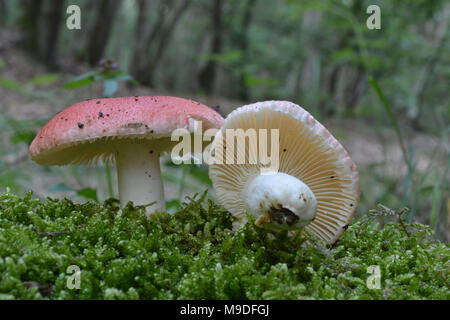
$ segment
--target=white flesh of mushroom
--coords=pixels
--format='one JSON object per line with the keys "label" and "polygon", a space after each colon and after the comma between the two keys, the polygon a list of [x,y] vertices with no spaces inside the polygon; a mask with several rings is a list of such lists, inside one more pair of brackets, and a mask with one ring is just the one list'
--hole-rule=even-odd
{"label": "white flesh of mushroom", "polygon": [[290,230],[303,228],[311,222],[315,218],[317,207],[317,200],[310,188],[300,180],[288,174],[278,172],[278,173],[259,175],[249,181],[244,191],[244,198],[247,211],[255,217],[257,225],[262,225],[265,227]]}
{"label": "white flesh of mushroom", "polygon": [[160,156],[157,148],[152,148],[152,144],[139,141],[121,144],[116,156],[120,202],[123,207],[130,201],[137,205],[146,205],[150,203],[155,202],[152,206],[147,207],[146,211],[147,215],[157,210],[165,210],[165,206],[163,185],[161,177],[160,162]]}

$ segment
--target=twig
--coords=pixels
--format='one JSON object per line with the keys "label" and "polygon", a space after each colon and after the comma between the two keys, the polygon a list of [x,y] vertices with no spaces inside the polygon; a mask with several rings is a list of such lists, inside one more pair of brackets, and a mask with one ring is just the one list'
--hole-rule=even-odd
{"label": "twig", "polygon": [[49,296],[52,290],[52,287],[50,286],[44,285],[38,282],[34,281],[25,281],[27,282],[23,282],[23,284],[27,289],[36,288],[37,288],[41,295],[44,296]]}
{"label": "twig", "polygon": [[408,237],[412,237],[411,236],[407,229],[407,225],[405,223],[405,219],[403,218],[403,214],[407,213],[409,210],[409,209],[405,207],[395,212],[398,217],[398,221],[404,231]]}
{"label": "twig", "polygon": [[377,210],[371,210],[370,209],[369,214],[366,218],[365,222],[372,220],[378,217],[395,216],[397,216],[398,220],[398,222],[407,236],[410,237],[412,236],[408,230],[408,226],[403,217],[403,215],[409,211],[409,208],[406,207],[399,210],[393,210],[381,204],[377,204]]}
{"label": "twig", "polygon": [[49,236],[51,237],[61,235],[67,234],[71,234],[73,232],[69,231],[63,231],[61,232],[46,232],[38,233],[38,236]]}

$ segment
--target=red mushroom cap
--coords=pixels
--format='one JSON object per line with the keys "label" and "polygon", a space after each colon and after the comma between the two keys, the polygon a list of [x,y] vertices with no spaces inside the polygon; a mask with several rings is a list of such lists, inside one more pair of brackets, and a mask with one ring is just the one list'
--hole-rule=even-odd
{"label": "red mushroom cap", "polygon": [[117,139],[169,139],[173,130],[180,128],[185,128],[192,132],[193,128],[192,124],[194,120],[201,121],[203,130],[211,128],[220,128],[224,120],[217,112],[206,106],[194,101],[176,97],[164,96],[137,96],[135,97],[128,97],[97,99],[89,100],[75,104],[55,115],[42,129],[37,135],[30,146],[31,159],[42,165],[62,165],[76,163],[87,163],[96,162],[100,157],[105,161],[110,159],[114,152],[114,144]]}

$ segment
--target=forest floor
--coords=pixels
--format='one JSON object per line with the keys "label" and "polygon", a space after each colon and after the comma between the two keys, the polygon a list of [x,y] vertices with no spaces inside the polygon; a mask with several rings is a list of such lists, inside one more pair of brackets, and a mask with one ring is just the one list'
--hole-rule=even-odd
{"label": "forest floor", "polygon": [[[81,88],[74,90],[65,90],[61,88],[64,83],[89,70],[86,66],[67,61],[63,71],[58,71],[58,79],[54,82],[42,85],[34,85],[28,81],[36,76],[54,73],[33,60],[24,52],[8,45],[8,41],[15,42],[1,37],[0,48],[0,78],[11,80],[22,85],[19,89],[0,87],[0,114],[7,118],[12,118],[20,121],[52,116],[57,112],[77,102],[102,96],[102,83],[96,83],[90,87]],[[382,183],[384,179],[399,182],[394,188],[402,189],[407,170],[396,137],[394,130],[386,124],[381,127],[378,121],[367,117],[361,117],[324,119],[323,123],[336,138],[343,144],[358,166],[361,176],[362,199],[366,196],[366,205],[374,205],[380,191],[370,187],[372,179]],[[49,191],[53,185],[63,182],[69,185],[77,185],[80,179],[58,169],[50,171],[32,162],[28,155],[28,148],[26,144],[15,145],[12,152],[3,155],[1,160],[7,163],[13,168],[26,173],[28,177],[26,189],[33,189],[38,196],[56,195]],[[445,168],[448,150],[441,146],[441,138],[422,132],[417,132],[401,122],[401,128],[407,145],[414,144],[416,172],[426,172],[430,167]],[[189,98],[210,106],[220,106],[220,110],[223,115],[246,103],[219,97],[198,95],[189,93],[167,92],[134,85],[128,86],[121,82],[116,96],[155,95],[171,95]],[[83,184],[98,188],[98,175],[87,170],[86,180]],[[191,185],[190,191],[199,192],[205,187],[194,181],[187,181],[185,185]],[[174,196],[177,187],[169,183],[165,188],[169,199]],[[0,148],[10,145],[7,135],[0,138]],[[444,240],[448,241],[450,237],[447,232]],[[190,196],[193,192],[184,192]],[[428,223],[425,218],[422,223]]]}

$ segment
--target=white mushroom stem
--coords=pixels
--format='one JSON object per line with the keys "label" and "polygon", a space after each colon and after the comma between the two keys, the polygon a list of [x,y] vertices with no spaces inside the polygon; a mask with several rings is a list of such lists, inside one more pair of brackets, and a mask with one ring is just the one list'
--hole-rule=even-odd
{"label": "white mushroom stem", "polygon": [[244,197],[247,211],[255,217],[257,225],[265,225],[275,228],[290,230],[303,228],[313,220],[316,214],[317,206],[317,201],[313,193],[309,187],[300,180],[290,175],[283,173],[274,173],[272,174],[257,175],[248,182],[244,192]]}
{"label": "white mushroom stem", "polygon": [[138,140],[139,141],[128,142],[121,144],[116,157],[120,203],[123,208],[130,200],[136,205],[144,205],[154,202],[156,203],[146,208],[147,216],[157,210],[165,210],[164,192],[161,175],[160,164],[160,156],[158,150],[153,149],[151,145]]}

